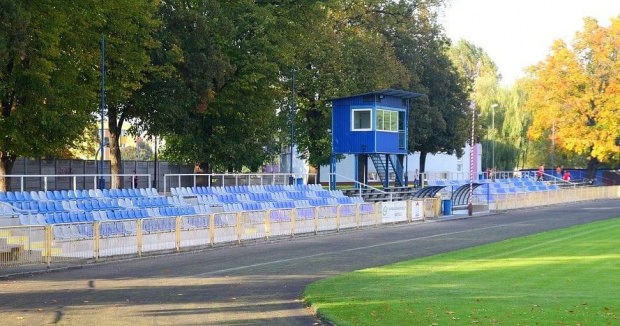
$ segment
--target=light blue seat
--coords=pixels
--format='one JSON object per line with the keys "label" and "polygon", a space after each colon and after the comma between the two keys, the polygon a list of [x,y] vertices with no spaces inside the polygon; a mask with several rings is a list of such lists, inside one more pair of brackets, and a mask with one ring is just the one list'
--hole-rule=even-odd
{"label": "light blue seat", "polygon": [[70,213],[69,211],[69,216],[70,222],[75,222],[73,223],[80,222],[81,222],[79,218],[78,213],[75,211],[71,211]]}
{"label": "light blue seat", "polygon": [[16,202],[17,200],[15,195],[12,191],[8,191],[6,192],[7,202]]}
{"label": "light blue seat", "polygon": [[44,203],[46,204],[46,210],[50,212],[55,212],[56,210],[55,206],[53,201],[48,201]]}

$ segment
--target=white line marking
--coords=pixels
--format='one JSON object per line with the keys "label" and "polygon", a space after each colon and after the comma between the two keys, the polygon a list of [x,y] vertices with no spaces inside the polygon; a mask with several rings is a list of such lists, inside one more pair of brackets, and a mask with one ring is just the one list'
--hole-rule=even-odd
{"label": "white line marking", "polygon": [[475,231],[479,231],[515,225],[523,225],[532,224],[529,220],[528,223],[518,222],[492,226],[475,229],[465,230],[432,235],[419,238],[401,240],[383,243],[372,245],[353,248],[316,254],[297,257],[260,263],[253,264],[218,270],[209,272],[192,275],[191,277],[198,277],[212,275],[257,267],[278,264],[292,261],[303,260],[311,258],[326,256],[334,254],[364,250],[391,245],[428,239],[465,233]]}

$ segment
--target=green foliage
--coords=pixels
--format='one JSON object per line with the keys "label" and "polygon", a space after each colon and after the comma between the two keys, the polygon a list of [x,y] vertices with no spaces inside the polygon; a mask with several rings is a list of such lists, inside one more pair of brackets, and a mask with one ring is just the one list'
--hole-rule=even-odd
{"label": "green foliage", "polygon": [[[93,83],[96,79],[96,64],[94,52],[90,44],[91,28],[89,22],[93,15],[87,12],[88,4],[80,1],[69,1],[61,3],[50,1],[22,1],[0,0],[0,174],[11,173],[12,164],[17,156],[28,157],[54,157],[68,145],[79,141],[86,126],[93,120],[90,113],[96,105]],[[4,179],[0,179],[0,189],[5,188]],[[75,16],[76,12],[85,14]]]}
{"label": "green foliage", "polygon": [[121,148],[121,154],[124,160],[133,160],[146,161],[150,161],[154,159],[154,154],[152,149],[147,143],[143,142],[138,142],[136,146],[132,146]]}
{"label": "green foliage", "polygon": [[[123,124],[130,119],[140,118],[148,108],[144,106],[131,105],[135,93],[141,90],[151,72],[160,68],[152,64],[149,52],[160,47],[160,42],[153,37],[160,23],[156,15],[159,4],[156,0],[123,0],[102,2],[100,6],[101,17],[100,24],[102,38],[105,38],[105,93],[106,113],[110,136],[111,174],[122,173],[121,154],[119,142]],[[112,179],[111,187],[120,187],[121,179]]]}
{"label": "green foliage", "polygon": [[548,143],[555,143],[554,149],[566,155],[582,157],[587,160],[588,177],[593,178],[597,167],[602,163],[617,164],[620,160],[620,115],[618,111],[620,100],[620,80],[617,76],[620,71],[620,62],[617,55],[620,38],[620,18],[613,18],[609,27],[599,26],[597,21],[591,18],[585,18],[583,31],[578,32],[571,46],[560,40],[556,41],[549,56],[542,62],[530,69],[530,75],[527,81],[528,100],[527,105],[533,116],[533,122],[528,131],[528,136],[533,140],[544,140]]}
{"label": "green foliage", "polygon": [[620,287],[620,276],[615,272],[620,266],[620,239],[616,236],[620,230],[620,218],[510,240],[474,248],[341,275],[311,284],[304,293],[305,300],[318,309],[318,313],[337,325],[414,325],[481,324],[542,325],[615,324],[620,312],[616,304]]}
{"label": "green foliage", "polygon": [[240,170],[245,165],[256,171],[266,157],[263,147],[271,144],[276,125],[274,99],[279,98],[280,83],[277,64],[273,60],[279,56],[271,32],[277,30],[269,6],[254,4],[250,1],[165,1],[160,12],[164,25],[160,33],[165,49],[175,49],[180,58],[165,58],[167,51],[155,51],[153,57],[169,63],[174,69],[173,74],[156,76],[146,87],[141,101],[154,107],[157,114],[150,114],[143,120],[150,132],[166,136],[167,146],[164,155],[178,162],[207,164],[219,171],[230,170]]}

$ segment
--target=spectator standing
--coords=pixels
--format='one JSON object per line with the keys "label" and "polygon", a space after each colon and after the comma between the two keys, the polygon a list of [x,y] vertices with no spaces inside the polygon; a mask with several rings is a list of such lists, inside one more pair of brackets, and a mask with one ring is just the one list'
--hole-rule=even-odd
{"label": "spectator standing", "polygon": [[541,164],[538,169],[537,174],[537,181],[543,181],[544,169],[544,164]]}
{"label": "spectator standing", "polygon": [[569,182],[571,178],[570,173],[568,171],[564,171],[564,174],[562,179],[567,182]]}
{"label": "spectator standing", "polygon": [[133,170],[132,181],[133,188],[136,189],[138,188],[138,177],[136,173],[137,173],[136,170]]}

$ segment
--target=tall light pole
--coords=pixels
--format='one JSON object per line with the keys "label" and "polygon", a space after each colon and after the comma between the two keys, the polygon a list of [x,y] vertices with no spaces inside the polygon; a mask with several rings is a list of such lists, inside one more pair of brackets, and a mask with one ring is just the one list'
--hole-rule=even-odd
{"label": "tall light pole", "polygon": [[290,118],[290,131],[291,135],[290,152],[290,167],[289,172],[291,173],[290,180],[289,184],[294,184],[293,169],[293,163],[294,153],[293,155],[294,147],[294,123],[295,101],[295,70],[293,69],[291,70],[292,78],[292,91],[291,93],[292,97],[289,120]]}
{"label": "tall light pole", "polygon": [[472,112],[471,126],[471,132],[470,155],[470,173],[469,192],[468,215],[472,217],[473,211],[473,190],[474,168],[474,157],[475,135],[475,103],[473,100],[470,104]]}
{"label": "tall light pole", "polygon": [[104,140],[105,136],[104,131],[104,123],[105,111],[104,113],[105,105],[105,37],[102,32],[101,51],[102,55],[101,56],[101,137],[100,141],[101,157],[100,171],[99,186],[100,189],[106,187],[103,185],[104,163]]}
{"label": "tall light pole", "polygon": [[[553,118],[552,123],[552,143],[551,162],[551,168],[554,169],[555,169],[554,155],[555,149],[555,118]],[[561,175],[560,177],[562,177]]]}
{"label": "tall light pole", "polygon": [[492,135],[493,133],[492,142],[492,164],[491,166],[493,170],[495,167],[495,162],[494,158],[495,146],[496,136],[494,119],[495,115],[495,109],[498,105],[499,104],[495,103],[491,105],[492,113]]}

